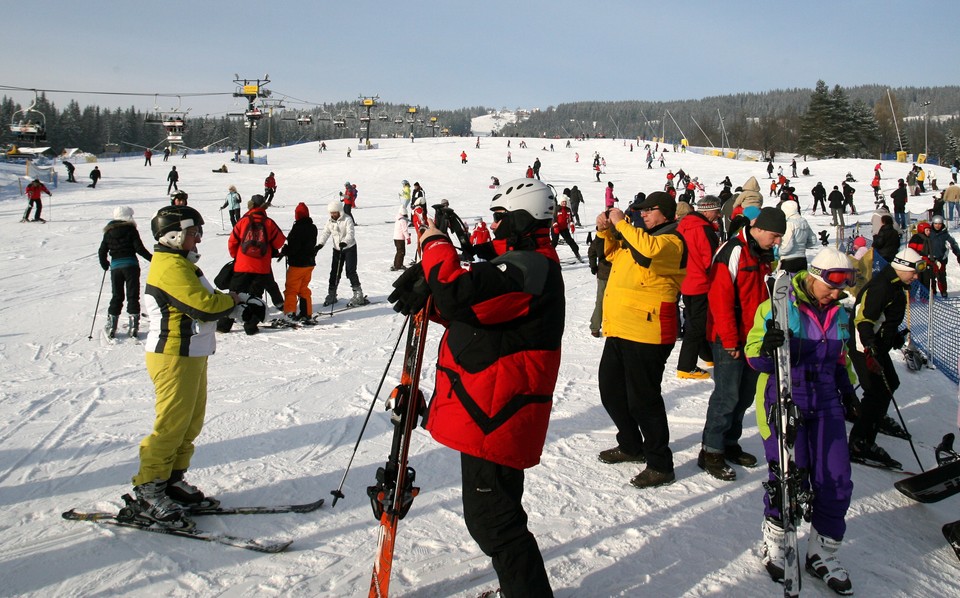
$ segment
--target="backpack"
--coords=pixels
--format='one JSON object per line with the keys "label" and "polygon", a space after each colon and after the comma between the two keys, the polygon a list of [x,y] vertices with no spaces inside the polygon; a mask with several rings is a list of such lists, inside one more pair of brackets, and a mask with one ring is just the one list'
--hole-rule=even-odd
{"label": "backpack", "polygon": [[241,239],[240,247],[240,251],[245,255],[252,258],[262,258],[269,255],[269,248],[266,229],[263,217],[248,216],[248,224]]}

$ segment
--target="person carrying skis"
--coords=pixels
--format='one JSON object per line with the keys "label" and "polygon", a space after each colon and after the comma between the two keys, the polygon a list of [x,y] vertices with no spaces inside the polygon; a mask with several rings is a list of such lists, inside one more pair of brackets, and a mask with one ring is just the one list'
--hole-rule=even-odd
{"label": "person carrying skis", "polygon": [[207,359],[216,349],[215,321],[228,317],[237,317],[251,321],[263,320],[266,306],[258,299],[232,292],[228,295],[217,292],[195,264],[199,257],[195,250],[201,240],[203,219],[195,209],[187,206],[164,206],[151,221],[152,234],[157,241],[145,286],[145,304],[150,321],[145,354],[146,367],[156,389],[156,415],[152,432],[141,441],[139,470],[132,480],[140,516],[154,521],[165,527],[191,529],[195,524],[184,515],[183,505],[214,505],[218,503],[183,478],[194,454],[194,441],[202,429],[207,399]]}
{"label": "person carrying skis", "polygon": [[896,254],[892,262],[874,275],[859,293],[854,309],[854,325],[856,330],[850,353],[863,393],[860,414],[849,433],[849,449],[851,460],[873,466],[900,469],[902,465],[876,444],[876,438],[885,417],[894,393],[899,388],[900,382],[889,353],[904,346],[908,330],[899,329],[905,315],[908,288],[928,266],[923,257],[912,248],[906,247]]}
{"label": "person carrying skis", "polygon": [[464,519],[469,533],[493,563],[503,596],[548,597],[553,595],[537,542],[530,530],[522,503],[525,470],[537,464],[543,450],[561,358],[561,346],[565,317],[564,283],[558,257],[548,239],[556,205],[552,189],[538,180],[517,179],[503,185],[492,201],[494,241],[483,249],[490,261],[462,264],[458,252],[444,232],[431,222],[421,238],[422,262],[399,277],[389,300],[405,315],[419,311],[432,293],[434,312],[428,315],[446,326],[438,352],[434,393],[425,426],[437,442],[460,452]]}
{"label": "person carrying skis", "polygon": [[295,209],[295,221],[277,258],[279,260],[286,256],[287,268],[285,281],[283,311],[289,321],[311,321],[313,313],[312,293],[309,286],[316,263],[315,259],[318,230],[310,216],[309,209],[305,203],[299,202]]}
{"label": "person carrying skis", "polygon": [[48,188],[37,178],[32,181],[26,186],[25,193],[28,199],[28,205],[25,211],[21,222],[26,222],[30,221],[30,213],[35,205],[36,209],[33,220],[35,222],[47,222],[41,217],[42,207],[41,193],[46,193],[50,198],[52,195]]}
{"label": "person carrying skis", "polygon": [[748,366],[743,349],[758,306],[769,297],[764,278],[770,273],[774,246],[779,244],[787,228],[784,212],[768,206],[762,209],[753,221],[744,225],[723,244],[715,255],[710,272],[710,285],[707,295],[707,338],[713,345],[715,387],[709,398],[702,435],[702,447],[696,464],[714,478],[726,481],[736,480],[736,473],[728,461],[744,467],[754,467],[758,464],[755,456],[743,450],[739,443],[745,411],[753,404],[759,374]]}
{"label": "person carrying skis", "polygon": [[112,293],[105,329],[109,338],[115,338],[119,317],[125,297],[127,302],[127,311],[129,315],[128,335],[135,338],[138,334],[141,314],[140,297],[140,268],[136,256],[139,255],[149,263],[152,259],[152,255],[143,244],[133,217],[133,209],[127,206],[118,206],[113,213],[113,219],[107,223],[98,252],[99,261],[104,271],[110,271]]}
{"label": "person carrying skis", "polygon": [[228,208],[232,228],[235,227],[241,216],[241,205],[242,199],[235,186],[231,184],[228,189],[228,193],[223,204],[220,208],[220,210]]}
{"label": "person carrying skis", "polygon": [[339,201],[332,201],[327,206],[329,218],[318,236],[318,244],[315,249],[319,251],[330,238],[333,243],[331,266],[328,288],[328,293],[323,303],[324,307],[337,303],[337,289],[342,275],[345,271],[354,294],[347,304],[349,308],[370,303],[363,293],[357,271],[357,247],[355,237],[355,223],[349,215],[341,216],[344,211],[344,207]]}
{"label": "person carrying skis", "polygon": [[[850,459],[846,445],[845,411],[856,409],[857,400],[852,382],[847,347],[849,336],[849,315],[838,300],[846,295],[843,290],[856,282],[856,272],[846,255],[833,247],[825,247],[815,256],[808,270],[793,275],[784,304],[775,307],[787,311],[790,324],[789,332],[770,325],[773,319],[770,298],[758,306],[744,349],[750,367],[759,372],[758,390],[763,389],[762,399],[758,395],[757,418],[772,483],[777,484],[780,459],[778,421],[766,419],[778,401],[779,384],[775,374],[775,350],[789,342],[792,399],[800,415],[794,449],[795,470],[804,475],[799,487],[811,493],[811,525],[805,562],[807,570],[827,583],[831,590],[843,595],[852,594],[852,582],[836,555],[846,531],[845,516],[850,505],[853,488]],[[764,508],[762,562],[773,581],[782,582],[784,578],[784,530],[782,526],[782,500],[764,491]]]}

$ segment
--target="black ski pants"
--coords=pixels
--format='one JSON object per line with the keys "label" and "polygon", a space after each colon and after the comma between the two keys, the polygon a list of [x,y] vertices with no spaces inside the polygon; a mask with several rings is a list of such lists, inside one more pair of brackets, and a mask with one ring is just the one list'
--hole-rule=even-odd
{"label": "black ski pants", "polygon": [[112,295],[108,309],[108,315],[120,316],[123,303],[126,297],[127,307],[127,313],[131,315],[140,315],[140,289],[139,285],[140,275],[140,266],[133,266],[123,268],[111,269],[110,274],[112,291]]}
{"label": "black ski pants", "polygon": [[860,416],[850,431],[850,443],[863,439],[868,445],[875,444],[880,423],[887,413],[894,393],[899,387],[900,382],[890,356],[886,351],[875,356],[883,371],[882,375],[871,372],[867,369],[865,353],[852,349],[849,353],[853,365],[858,377],[862,391]]}
{"label": "black ski pants", "polygon": [[713,361],[712,349],[706,338],[706,327],[708,311],[707,294],[683,295],[684,325],[684,334],[678,358],[678,371],[691,372],[697,367],[697,358],[709,362]]}
{"label": "black ski pants", "polygon": [[[329,279],[329,293],[336,293],[341,276],[345,273],[352,287],[360,287],[360,282],[357,272],[357,246],[355,245],[341,249],[333,249],[332,256],[331,269]],[[341,265],[341,258],[343,262]]]}
{"label": "black ski pants", "polygon": [[41,218],[42,206],[42,201],[39,199],[28,199],[28,205],[23,216],[23,220],[29,220],[31,211],[34,206],[36,206],[34,220],[38,220]]}
{"label": "black ski pants", "polygon": [[507,598],[548,598],[553,596],[538,543],[527,527],[528,517],[522,505],[524,486],[524,471],[461,453],[462,484],[464,517],[468,531],[484,553],[492,558],[492,563],[499,579],[501,595]]}
{"label": "black ski pants", "polygon": [[617,428],[617,442],[620,449],[629,454],[643,454],[649,467],[659,472],[672,472],[674,468],[669,442],[669,430],[661,386],[666,361],[675,343],[661,345],[636,342],[614,337],[607,337],[600,361],[598,379],[602,404]]}

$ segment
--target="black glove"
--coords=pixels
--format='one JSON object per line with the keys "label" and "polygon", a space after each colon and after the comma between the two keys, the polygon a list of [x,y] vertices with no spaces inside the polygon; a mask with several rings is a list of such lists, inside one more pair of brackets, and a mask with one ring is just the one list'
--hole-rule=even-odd
{"label": "black glove", "polygon": [[909,329],[904,329],[896,332],[893,337],[891,342],[892,348],[897,349],[901,349],[905,345],[907,337],[909,333]]}
{"label": "black glove", "polygon": [[783,345],[785,341],[785,336],[784,331],[777,327],[772,327],[765,332],[760,349],[760,354],[768,357],[772,357],[775,350]]}
{"label": "black glove", "polygon": [[103,261],[100,264],[103,270],[105,271],[109,270],[109,262]]}
{"label": "black glove", "polygon": [[388,296],[388,301],[394,304],[393,309],[399,313],[406,315],[418,312],[423,308],[431,292],[430,288],[426,280],[422,266],[419,262],[405,271],[393,283],[395,290]]}
{"label": "black glove", "polygon": [[258,323],[264,321],[266,313],[266,307],[264,302],[260,298],[254,297],[250,297],[244,304],[242,318],[245,323],[253,321]]}
{"label": "black glove", "polygon": [[591,266],[590,269],[592,275],[597,275],[598,273],[598,267],[596,266]]}
{"label": "black glove", "polygon": [[842,405],[844,409],[845,419],[849,422],[854,423],[859,419],[861,411],[860,401],[855,393],[849,393],[841,396]]}
{"label": "black glove", "polygon": [[869,346],[864,352],[867,370],[874,374],[880,375],[883,373],[883,369],[876,357],[878,353],[877,349]]}
{"label": "black glove", "polygon": [[315,248],[315,255],[322,249],[324,245],[321,243],[322,244],[318,244]]}
{"label": "black glove", "polygon": [[341,242],[339,245],[339,249],[342,251],[347,247],[346,243]]}
{"label": "black glove", "polygon": [[285,253],[287,247],[285,244],[276,254],[276,260],[280,262],[285,255]]}

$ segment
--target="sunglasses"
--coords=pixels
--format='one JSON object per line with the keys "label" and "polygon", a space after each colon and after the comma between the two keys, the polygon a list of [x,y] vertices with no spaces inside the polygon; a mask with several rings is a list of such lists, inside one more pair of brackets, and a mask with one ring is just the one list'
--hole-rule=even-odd
{"label": "sunglasses", "polygon": [[203,233],[202,228],[201,226],[198,226],[196,230],[191,232],[192,231],[186,230],[184,232],[185,236],[192,236],[197,238],[201,238]]}
{"label": "sunglasses", "polygon": [[661,209],[657,206],[655,206],[648,208],[644,208],[640,210],[641,215],[651,211],[658,211]]}
{"label": "sunglasses", "polygon": [[492,213],[492,218],[493,222],[498,223],[506,217],[507,213],[506,211],[496,211]]}
{"label": "sunglasses", "polygon": [[923,260],[919,260],[916,262],[912,262],[899,257],[895,256],[892,261],[893,264],[897,264],[911,268],[915,270],[919,273],[925,271],[927,268],[927,262]]}
{"label": "sunglasses", "polygon": [[852,269],[841,268],[821,269],[811,265],[808,270],[812,275],[816,276],[829,286],[836,289],[854,286],[856,282],[856,271]]}

